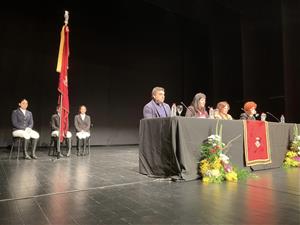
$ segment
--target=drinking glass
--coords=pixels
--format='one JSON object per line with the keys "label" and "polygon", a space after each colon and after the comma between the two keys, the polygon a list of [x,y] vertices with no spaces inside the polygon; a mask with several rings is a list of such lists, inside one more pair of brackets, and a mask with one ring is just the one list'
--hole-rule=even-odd
{"label": "drinking glass", "polygon": [[261,113],[261,121],[266,121],[266,114],[265,113]]}
{"label": "drinking glass", "polygon": [[183,110],[183,106],[181,105],[177,105],[176,109],[177,107],[177,112],[179,115],[180,117]]}

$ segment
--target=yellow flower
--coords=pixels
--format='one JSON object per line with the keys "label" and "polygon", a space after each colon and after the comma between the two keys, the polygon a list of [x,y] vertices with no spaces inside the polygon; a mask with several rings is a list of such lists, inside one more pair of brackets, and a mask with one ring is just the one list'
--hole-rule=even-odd
{"label": "yellow flower", "polygon": [[238,180],[237,177],[237,173],[233,171],[232,171],[228,173],[226,173],[225,178],[226,176],[226,180],[230,181],[234,181],[234,182]]}
{"label": "yellow flower", "polygon": [[212,164],[212,169],[214,169],[219,170],[222,166],[221,161],[219,158],[215,160]]}
{"label": "yellow flower", "polygon": [[292,158],[297,156],[297,153],[292,151],[288,151],[286,154],[287,157]]}
{"label": "yellow flower", "polygon": [[204,159],[199,162],[202,163],[203,163],[207,161],[207,159]]}
{"label": "yellow flower", "polygon": [[201,175],[202,173],[203,175],[207,173],[206,172],[210,169],[209,168],[206,164],[204,166],[203,164],[200,168]]}
{"label": "yellow flower", "polygon": [[286,157],[284,163],[285,166],[292,167],[296,167],[300,166],[300,162],[297,161],[288,157]]}
{"label": "yellow flower", "polygon": [[208,168],[206,167],[201,167],[200,171],[202,175],[206,174],[208,170]]}
{"label": "yellow flower", "polygon": [[295,160],[292,160],[291,162],[291,166],[296,167],[300,166],[299,165],[299,162]]}
{"label": "yellow flower", "polygon": [[204,174],[202,175],[206,174],[206,173],[209,169],[210,165],[209,167],[209,164],[207,160],[202,160],[200,163],[200,170],[201,174]]}
{"label": "yellow flower", "polygon": [[203,177],[202,181],[205,183],[209,183],[210,181],[209,177],[205,176],[206,177]]}
{"label": "yellow flower", "polygon": [[208,167],[209,166],[209,162],[205,159],[206,160],[202,160],[200,163],[200,166],[203,166]]}

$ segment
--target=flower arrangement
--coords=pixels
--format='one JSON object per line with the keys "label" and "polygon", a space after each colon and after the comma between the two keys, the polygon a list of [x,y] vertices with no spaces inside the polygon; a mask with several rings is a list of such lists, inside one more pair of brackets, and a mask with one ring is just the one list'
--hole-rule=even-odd
{"label": "flower arrangement", "polygon": [[283,163],[283,167],[287,168],[294,167],[300,167],[300,136],[299,134],[297,125],[295,125],[293,131],[293,139],[290,144],[290,147],[285,156],[284,162]]}
{"label": "flower arrangement", "polygon": [[224,180],[229,181],[233,181],[235,182],[242,179],[248,177],[249,173],[246,169],[239,170],[234,168],[230,162],[229,157],[226,155],[224,150],[228,148],[231,142],[241,136],[239,136],[230,141],[227,145],[222,142],[222,124],[218,130],[218,123],[217,121],[216,130],[216,134],[209,136],[200,147],[201,159],[199,165],[199,172],[201,176],[204,183],[220,183],[224,181]]}

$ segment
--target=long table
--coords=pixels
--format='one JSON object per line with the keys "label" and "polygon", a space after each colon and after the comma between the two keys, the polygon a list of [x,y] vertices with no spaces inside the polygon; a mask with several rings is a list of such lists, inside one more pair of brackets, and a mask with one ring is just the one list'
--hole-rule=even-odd
{"label": "long table", "polygon": [[[140,120],[139,135],[139,172],[148,176],[167,177],[178,177],[185,180],[193,180],[198,178],[198,164],[201,157],[200,152],[200,147],[203,141],[212,134],[215,134],[217,120],[213,119],[204,119],[180,117],[176,117],[144,119]],[[251,166],[250,170],[257,170],[268,169],[281,167],[289,144],[293,137],[293,130],[294,124],[290,123],[280,123],[268,122],[269,128],[269,135],[272,163],[264,165]],[[240,168],[245,168],[244,148],[243,139],[243,122],[240,120],[219,120],[218,124],[222,124],[223,131],[222,136],[223,142],[226,143],[235,138],[227,153],[232,164]],[[299,131],[300,125],[297,124]]]}

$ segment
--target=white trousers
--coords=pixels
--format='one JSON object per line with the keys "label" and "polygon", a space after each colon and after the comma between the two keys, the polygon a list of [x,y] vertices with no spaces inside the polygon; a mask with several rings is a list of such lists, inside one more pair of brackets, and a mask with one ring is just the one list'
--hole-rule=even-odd
{"label": "white trousers", "polygon": [[[57,130],[53,131],[52,130],[51,136],[54,137],[58,137],[59,135],[59,131]],[[72,137],[72,133],[69,131],[67,131],[66,139],[67,138],[71,138]]]}
{"label": "white trousers", "polygon": [[89,132],[81,131],[82,132],[77,132],[76,135],[79,139],[84,139],[90,137],[90,133]]}
{"label": "white trousers", "polygon": [[20,137],[26,139],[31,139],[29,138],[38,139],[39,137],[39,133],[35,131],[30,128],[26,128],[25,130],[16,130],[12,132],[13,137]]}

